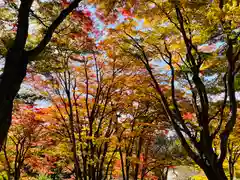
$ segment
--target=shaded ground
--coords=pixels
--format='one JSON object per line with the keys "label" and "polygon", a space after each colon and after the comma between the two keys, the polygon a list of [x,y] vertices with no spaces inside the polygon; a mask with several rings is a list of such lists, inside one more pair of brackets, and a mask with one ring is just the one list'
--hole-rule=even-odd
{"label": "shaded ground", "polygon": [[191,168],[187,166],[179,166],[177,167],[173,170],[171,170],[169,171],[168,180],[187,180],[191,177],[196,175],[199,174],[199,171],[198,171],[193,168]]}

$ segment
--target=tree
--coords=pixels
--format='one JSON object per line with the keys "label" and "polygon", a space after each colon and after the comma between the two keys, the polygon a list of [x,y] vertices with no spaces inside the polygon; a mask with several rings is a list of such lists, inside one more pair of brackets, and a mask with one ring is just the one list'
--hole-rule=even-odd
{"label": "tree", "polygon": [[[111,30],[111,35],[106,42],[112,42],[119,51],[115,51],[117,55],[130,56],[143,63],[148,71],[156,90],[160,96],[161,101],[167,115],[180,139],[183,146],[193,161],[201,167],[209,179],[227,179],[226,173],[224,172],[223,163],[227,155],[228,140],[231,133],[236,122],[237,112],[237,103],[235,93],[235,77],[239,70],[238,62],[239,58],[239,33],[237,33],[238,26],[235,19],[230,13],[239,10],[239,3],[235,2],[233,3],[220,1],[211,3],[205,2],[193,3],[189,1],[175,1],[171,2],[161,1],[149,1],[146,9],[146,1],[139,1],[135,16],[143,17],[148,21],[152,21],[151,26],[147,25],[150,29],[136,30],[136,26],[137,22],[132,19],[119,25],[115,30]],[[214,73],[221,78],[222,85],[219,91],[225,94],[221,103],[217,105],[210,101],[211,93],[206,84],[208,76],[203,73],[211,70],[212,63],[220,64],[224,64],[224,69],[222,74]],[[159,80],[159,76],[164,76],[162,72],[157,74],[156,69],[151,67],[151,61],[159,59],[169,67],[165,72],[170,74],[169,86],[170,92],[163,88],[164,83]],[[225,45],[219,50],[213,49],[203,50],[202,45],[206,43],[211,44],[219,40],[220,36],[222,37]],[[213,148],[213,140],[220,138],[219,148]],[[209,14],[203,17],[199,18],[199,14],[203,15],[207,8]],[[217,52],[221,53],[220,59]],[[216,20],[211,18],[216,16]]]}
{"label": "tree", "polygon": [[[38,158],[36,154],[42,150],[44,146],[48,146],[52,144],[51,140],[47,136],[48,133],[44,127],[46,122],[43,120],[41,116],[44,112],[44,110],[37,108],[32,105],[19,103],[15,103],[14,107],[13,118],[13,125],[10,130],[8,137],[8,139],[5,143],[3,147],[3,152],[0,154],[3,160],[4,168],[3,170],[6,172],[8,179],[18,180],[24,172],[23,169],[30,167],[35,169],[43,164],[37,164]],[[49,171],[52,164],[50,162],[45,164],[45,168]]]}

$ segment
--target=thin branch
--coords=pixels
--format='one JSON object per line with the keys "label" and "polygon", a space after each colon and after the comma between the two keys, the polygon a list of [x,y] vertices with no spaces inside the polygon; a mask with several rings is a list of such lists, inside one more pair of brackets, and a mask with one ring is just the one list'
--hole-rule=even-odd
{"label": "thin branch", "polygon": [[18,18],[17,32],[13,47],[13,49],[20,51],[24,50],[28,33],[29,23],[29,18],[28,20],[29,14],[29,12],[33,2],[33,0],[24,0],[26,1],[21,1],[20,7],[18,11],[19,11]]}
{"label": "thin branch", "polygon": [[[222,106],[220,110],[220,121],[217,128],[213,134],[212,135],[213,139],[215,137],[220,130],[222,125],[224,113],[224,110],[226,106],[227,96],[227,86],[226,77],[227,73],[226,72],[223,78],[225,91],[224,89],[224,100],[222,104]],[[218,115],[218,112],[217,113]]]}
{"label": "thin branch", "polygon": [[236,122],[237,112],[237,103],[235,94],[234,79],[235,78],[232,72],[234,71],[235,67],[235,63],[233,60],[233,42],[229,37],[228,40],[228,48],[226,54],[228,61],[228,76],[227,83],[228,91],[228,95],[230,103],[230,108],[229,119],[227,122],[223,132],[220,135],[221,141],[220,146],[221,152],[218,159],[220,163],[223,163],[227,153],[227,144],[230,133],[231,133]]}
{"label": "thin branch", "polygon": [[34,13],[35,12],[31,9],[30,8],[30,12],[33,17],[37,19],[40,23],[40,25],[41,23],[44,27],[49,28],[42,20],[41,17],[40,17]]}

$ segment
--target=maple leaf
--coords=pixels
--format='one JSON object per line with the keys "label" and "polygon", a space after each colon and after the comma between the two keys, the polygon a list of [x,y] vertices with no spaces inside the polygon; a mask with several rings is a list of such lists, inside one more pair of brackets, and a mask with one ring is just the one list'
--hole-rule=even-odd
{"label": "maple leaf", "polygon": [[122,15],[126,17],[132,17],[132,13],[128,10],[127,9],[119,8],[119,13],[120,11]]}
{"label": "maple leaf", "polygon": [[89,21],[85,23],[83,29],[89,32],[90,31],[91,31],[93,27],[93,23],[90,21]]}
{"label": "maple leaf", "polygon": [[91,13],[89,10],[85,9],[86,10],[83,10],[84,15],[87,17],[91,17],[92,14]]}
{"label": "maple leaf", "polygon": [[193,118],[193,114],[188,112],[184,114],[183,117],[185,119],[191,120]]}

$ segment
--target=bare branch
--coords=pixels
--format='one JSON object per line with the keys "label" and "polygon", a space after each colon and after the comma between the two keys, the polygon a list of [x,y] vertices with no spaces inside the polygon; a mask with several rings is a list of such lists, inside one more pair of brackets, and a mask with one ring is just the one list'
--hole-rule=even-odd
{"label": "bare branch", "polygon": [[223,78],[225,91],[224,89],[224,100],[222,104],[222,106],[220,110],[221,111],[218,111],[216,115],[220,112],[220,121],[218,125],[218,126],[215,131],[212,135],[213,139],[215,137],[220,130],[222,125],[223,120],[224,110],[226,106],[227,96],[227,86],[226,77],[227,73],[226,72]]}
{"label": "bare branch", "polygon": [[33,10],[30,9],[30,11],[31,15],[39,21],[44,27],[49,28],[42,20],[41,17],[40,17],[36,14],[35,14]]}
{"label": "bare branch", "polygon": [[228,95],[230,103],[230,107],[229,120],[228,120],[223,132],[220,134],[221,142],[220,146],[221,152],[218,159],[221,164],[224,160],[226,156],[227,152],[227,144],[230,133],[231,133],[236,122],[237,112],[237,103],[235,93],[234,81],[234,77],[233,72],[235,68],[235,63],[233,59],[233,42],[229,37],[228,40],[228,48],[226,54],[228,61],[228,77],[227,79]]}
{"label": "bare branch", "polygon": [[18,18],[17,32],[13,47],[13,49],[20,51],[24,50],[28,33],[29,23],[28,16],[29,18],[29,13],[31,6],[33,2],[33,0],[23,0],[25,1],[21,1],[20,7],[18,11],[19,11]]}

